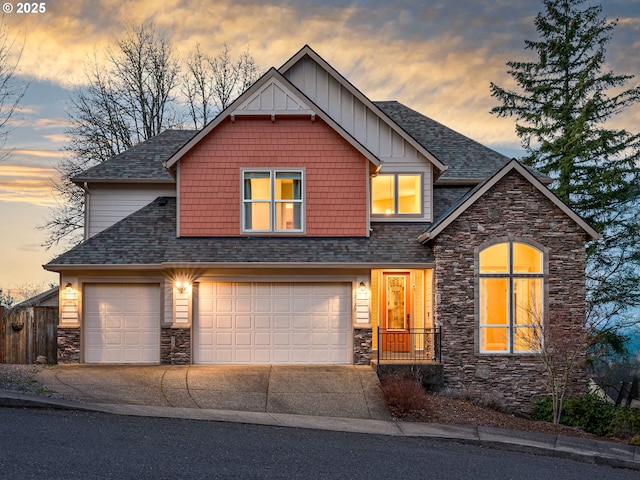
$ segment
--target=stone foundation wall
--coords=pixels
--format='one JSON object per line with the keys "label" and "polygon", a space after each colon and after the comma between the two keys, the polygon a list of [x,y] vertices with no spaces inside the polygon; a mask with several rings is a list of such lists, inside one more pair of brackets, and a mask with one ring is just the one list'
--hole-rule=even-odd
{"label": "stone foundation wall", "polygon": [[[534,397],[547,393],[548,379],[539,354],[479,354],[477,254],[480,249],[493,242],[520,241],[534,245],[546,252],[544,286],[546,297],[545,309],[554,336],[568,340],[579,337],[585,321],[585,247],[586,235],[582,229],[516,171],[511,171],[435,238],[433,248],[436,261],[435,274],[435,319],[443,327],[443,340],[442,347],[445,385],[451,389],[495,395],[505,406],[524,411],[530,411]],[[583,354],[581,360],[572,377],[571,391],[575,392],[584,391],[586,380]]]}
{"label": "stone foundation wall", "polygon": [[80,328],[66,328],[58,326],[57,331],[57,362],[60,364],[69,364],[80,363],[80,339],[81,333]]}
{"label": "stone foundation wall", "polygon": [[371,363],[372,355],[372,328],[354,328],[353,339],[354,350],[353,361],[354,365],[368,365]]}
{"label": "stone foundation wall", "polygon": [[191,365],[191,328],[170,328],[161,328],[161,364],[180,365]]}

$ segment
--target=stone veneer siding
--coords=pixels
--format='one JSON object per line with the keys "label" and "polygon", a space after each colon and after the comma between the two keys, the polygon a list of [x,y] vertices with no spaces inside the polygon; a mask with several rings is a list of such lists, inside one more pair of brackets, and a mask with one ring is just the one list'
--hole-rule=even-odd
{"label": "stone veneer siding", "polygon": [[161,328],[161,364],[180,365],[191,365],[191,328]]}
{"label": "stone veneer siding", "polygon": [[[585,320],[585,232],[563,212],[517,172],[511,171],[438,235],[433,242],[435,261],[435,319],[443,326],[443,343],[442,347],[445,385],[452,389],[496,396],[505,406],[522,411],[530,411],[534,397],[547,394],[547,375],[539,356],[535,354],[480,354],[479,349],[477,256],[479,250],[493,243],[512,241],[528,242],[546,252],[544,282],[546,317],[554,330],[553,335],[580,330]],[[574,393],[584,391],[586,376],[583,360],[574,371],[571,389]]]}
{"label": "stone veneer siding", "polygon": [[80,363],[80,328],[67,328],[58,326],[57,331],[57,360],[59,364],[69,364]]}
{"label": "stone veneer siding", "polygon": [[372,357],[372,328],[354,328],[353,337],[354,352],[353,359],[353,365],[370,365]]}

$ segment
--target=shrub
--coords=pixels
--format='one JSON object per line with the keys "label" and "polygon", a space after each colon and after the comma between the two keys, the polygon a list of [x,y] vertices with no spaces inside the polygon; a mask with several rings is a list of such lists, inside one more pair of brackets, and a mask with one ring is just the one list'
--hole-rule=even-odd
{"label": "shrub", "polygon": [[[631,438],[640,434],[640,408],[617,407],[598,396],[593,394],[586,394],[581,396],[573,397],[565,400],[560,421],[562,425],[577,426],[583,428],[588,432],[602,437],[611,436],[622,438]],[[532,415],[533,420],[552,422],[553,417],[552,406],[550,397],[539,397],[534,400],[534,407]]]}
{"label": "shrub", "polygon": [[635,438],[640,442],[640,408],[619,407],[614,410],[614,418],[611,424],[611,428],[610,435],[620,438]]}
{"label": "shrub", "polygon": [[392,414],[397,418],[418,417],[425,416],[427,412],[428,396],[420,384],[411,376],[386,375],[381,378],[381,387],[384,400]]}
{"label": "shrub", "polygon": [[535,397],[533,404],[533,410],[531,416],[532,420],[538,421],[553,422],[553,415],[552,402],[551,397],[546,396],[544,397]]}
{"label": "shrub", "polygon": [[566,425],[583,427],[587,432],[600,436],[607,436],[610,434],[615,412],[615,407],[597,395],[591,394],[584,395],[570,398],[565,402],[561,422]]}

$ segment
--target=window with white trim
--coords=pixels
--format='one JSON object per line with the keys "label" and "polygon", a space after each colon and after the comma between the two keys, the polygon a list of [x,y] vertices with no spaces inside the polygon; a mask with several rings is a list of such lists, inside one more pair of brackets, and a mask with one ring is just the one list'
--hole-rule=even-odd
{"label": "window with white trim", "polygon": [[242,232],[267,233],[302,232],[304,228],[304,176],[301,170],[247,170],[242,172]]}
{"label": "window with white trim", "polygon": [[421,215],[423,210],[422,179],[422,174],[405,174],[396,173],[392,174],[379,174],[371,179],[371,214],[385,216],[395,215],[399,216],[406,215]]}
{"label": "window with white trim", "polygon": [[481,353],[527,353],[539,351],[544,314],[543,309],[543,253],[536,248],[523,243],[513,242],[506,242],[493,245],[479,252],[479,340]]}

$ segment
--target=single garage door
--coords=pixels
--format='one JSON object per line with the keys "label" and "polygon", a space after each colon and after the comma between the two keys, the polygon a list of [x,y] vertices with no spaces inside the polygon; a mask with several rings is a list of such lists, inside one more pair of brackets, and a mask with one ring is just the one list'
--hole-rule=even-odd
{"label": "single garage door", "polygon": [[194,363],[199,364],[351,364],[351,283],[201,283],[198,288],[194,321]]}
{"label": "single garage door", "polygon": [[160,363],[160,287],[156,284],[94,284],[84,286],[84,363]]}

